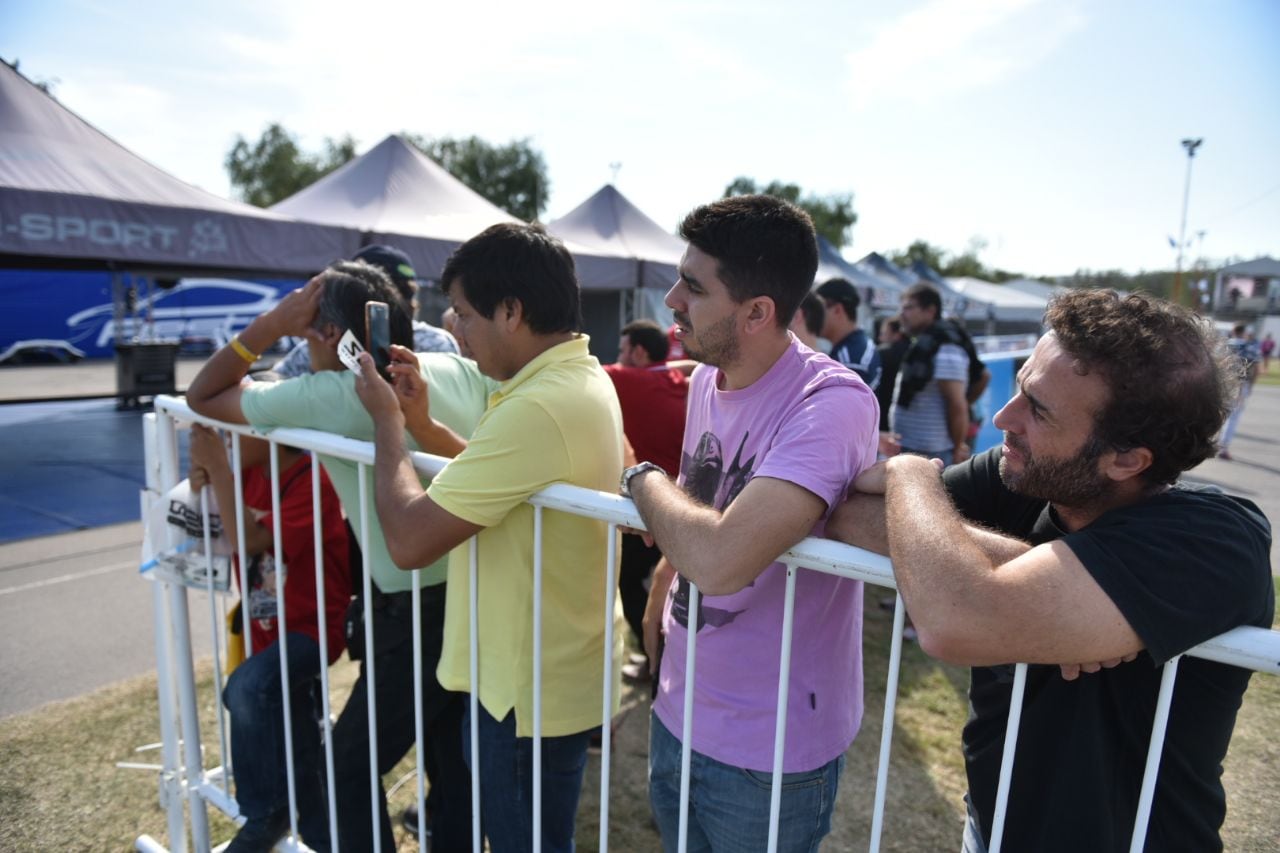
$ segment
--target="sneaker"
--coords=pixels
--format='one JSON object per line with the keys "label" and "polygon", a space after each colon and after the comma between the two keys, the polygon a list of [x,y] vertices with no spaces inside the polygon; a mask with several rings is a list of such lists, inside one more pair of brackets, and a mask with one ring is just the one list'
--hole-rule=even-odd
{"label": "sneaker", "polygon": [[[417,838],[419,829],[419,804],[411,804],[405,810],[402,817],[402,824],[405,830],[410,836]],[[423,853],[430,853],[431,841],[430,814],[428,810],[425,825],[426,839],[420,843],[420,848]]]}
{"label": "sneaker", "polygon": [[271,850],[280,839],[289,831],[290,825],[288,810],[282,809],[267,816],[247,820],[224,850],[228,853],[263,853]]}

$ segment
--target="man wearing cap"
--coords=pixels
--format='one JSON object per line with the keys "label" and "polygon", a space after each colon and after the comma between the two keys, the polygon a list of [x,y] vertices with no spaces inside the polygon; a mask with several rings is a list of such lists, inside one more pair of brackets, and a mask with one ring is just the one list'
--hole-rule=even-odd
{"label": "man wearing cap", "polygon": [[858,328],[857,315],[860,299],[854,286],[844,278],[832,278],[820,285],[816,291],[825,306],[825,316],[821,336],[832,342],[831,357],[857,373],[872,390],[876,389],[880,381],[881,371],[880,357],[878,351],[865,332]]}
{"label": "man wearing cap", "polygon": [[[418,309],[417,296],[418,287],[416,274],[408,256],[398,249],[385,245],[372,245],[362,249],[353,256],[352,260],[362,261],[379,268],[385,273],[400,295],[412,320],[413,338],[413,351],[418,352],[439,352],[458,353],[459,349],[453,337],[446,331],[416,318]],[[303,340],[273,366],[272,370],[282,378],[291,378],[312,372],[308,342]]]}

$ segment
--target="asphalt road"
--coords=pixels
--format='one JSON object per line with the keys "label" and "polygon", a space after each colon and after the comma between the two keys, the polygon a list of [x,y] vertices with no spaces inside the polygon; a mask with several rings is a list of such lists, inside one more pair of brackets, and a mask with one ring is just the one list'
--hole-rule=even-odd
{"label": "asphalt road", "polygon": [[[154,641],[150,584],[138,575],[141,524],[133,522],[0,544],[0,685],[0,717],[22,712],[51,701],[73,697],[114,682],[154,670]],[[1258,387],[1250,401],[1232,449],[1234,461],[1210,459],[1190,473],[1189,479],[1213,484],[1256,501],[1272,520],[1280,519],[1280,439],[1275,426],[1280,422],[1280,387]],[[211,655],[207,596],[193,591],[188,595],[196,631],[196,655]],[[1280,565],[1273,542],[1272,569]]]}
{"label": "asphalt road", "polygon": [[[75,697],[94,689],[156,669],[151,587],[138,573],[142,523],[132,522],[0,545],[0,685],[0,717],[27,711],[53,701]],[[193,646],[198,657],[211,655],[208,596],[200,592],[188,593],[193,625]]]}

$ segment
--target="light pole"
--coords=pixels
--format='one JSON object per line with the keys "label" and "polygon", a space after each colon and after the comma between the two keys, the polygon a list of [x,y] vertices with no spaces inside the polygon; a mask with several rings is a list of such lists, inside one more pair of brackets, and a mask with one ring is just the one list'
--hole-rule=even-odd
{"label": "light pole", "polygon": [[1173,301],[1178,304],[1182,304],[1182,275],[1183,253],[1185,245],[1185,234],[1192,163],[1197,149],[1204,142],[1203,138],[1186,138],[1180,141],[1187,153],[1188,160],[1185,181],[1181,223],[1179,235],[1177,260],[1173,294]]}

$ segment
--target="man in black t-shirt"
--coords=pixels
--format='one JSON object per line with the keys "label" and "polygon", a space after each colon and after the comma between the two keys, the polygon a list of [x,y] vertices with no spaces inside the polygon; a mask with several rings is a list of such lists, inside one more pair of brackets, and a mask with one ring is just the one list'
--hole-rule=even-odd
{"label": "man in black t-shirt", "polygon": [[[1005,850],[1122,851],[1130,846],[1163,662],[1240,624],[1270,627],[1275,609],[1269,562],[1270,526],[1252,502],[1175,483],[1179,475],[1210,456],[1237,383],[1229,357],[1211,329],[1183,308],[1142,295],[1119,296],[1111,291],[1074,291],[1056,298],[1045,317],[1050,330],[1018,375],[1018,394],[994,417],[1005,444],[939,474],[934,462],[918,457],[896,456],[858,478],[855,495],[831,517],[828,535],[893,556],[897,582],[927,652],[947,661],[972,665],[971,716],[963,735],[970,808],[964,849],[983,852],[990,841],[1015,661],[1030,662],[1004,832]],[[1180,663],[1145,850],[1221,850],[1219,831],[1226,809],[1220,768],[1251,671],[1189,657]]]}

